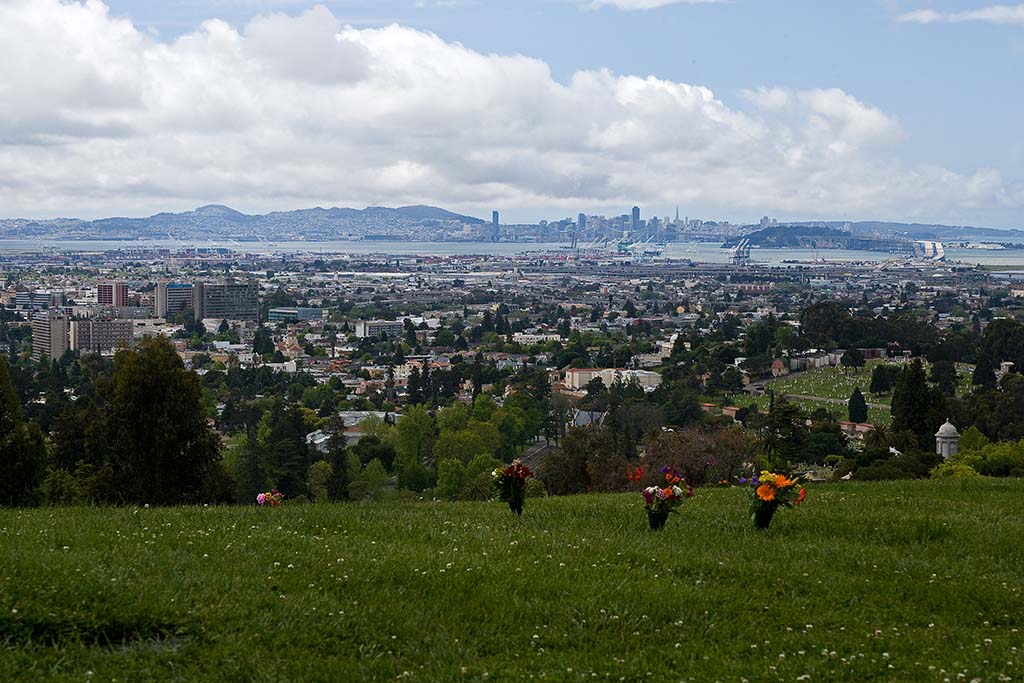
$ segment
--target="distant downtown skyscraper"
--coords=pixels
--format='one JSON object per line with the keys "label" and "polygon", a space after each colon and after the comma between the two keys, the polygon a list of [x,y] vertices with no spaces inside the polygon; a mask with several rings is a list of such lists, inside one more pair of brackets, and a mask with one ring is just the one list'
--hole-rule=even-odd
{"label": "distant downtown skyscraper", "polygon": [[495,209],[492,213],[491,241],[498,242],[500,239],[500,231],[499,212]]}
{"label": "distant downtown skyscraper", "polygon": [[640,207],[635,206],[632,208],[631,223],[631,230],[638,230],[640,223]]}

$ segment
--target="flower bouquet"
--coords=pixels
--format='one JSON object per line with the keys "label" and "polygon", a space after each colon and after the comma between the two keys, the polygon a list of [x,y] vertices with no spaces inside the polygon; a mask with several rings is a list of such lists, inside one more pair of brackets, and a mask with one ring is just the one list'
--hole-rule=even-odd
{"label": "flower bouquet", "polygon": [[275,488],[268,492],[257,494],[256,499],[257,503],[261,506],[268,505],[274,507],[280,506],[285,496]]}
{"label": "flower bouquet", "polygon": [[[682,503],[684,499],[693,496],[693,488],[687,484],[673,467],[665,467],[660,470],[663,480],[664,486],[651,486],[642,490],[649,523],[651,530],[659,530],[663,529],[670,513],[674,513]],[[638,468],[629,478],[634,481],[639,481],[643,473],[642,469]],[[685,490],[678,485],[682,483],[687,486]]]}
{"label": "flower bouquet", "polygon": [[746,486],[750,501],[750,507],[751,519],[756,529],[767,529],[777,509],[781,507],[790,507],[801,504],[806,496],[806,490],[798,486],[799,480],[789,478],[782,474],[777,474],[765,470],[749,479],[739,478],[739,484]]}
{"label": "flower bouquet", "polygon": [[496,468],[492,474],[494,485],[498,492],[500,500],[507,502],[511,511],[521,517],[525,495],[526,480],[534,476],[533,472],[516,458],[509,466]]}

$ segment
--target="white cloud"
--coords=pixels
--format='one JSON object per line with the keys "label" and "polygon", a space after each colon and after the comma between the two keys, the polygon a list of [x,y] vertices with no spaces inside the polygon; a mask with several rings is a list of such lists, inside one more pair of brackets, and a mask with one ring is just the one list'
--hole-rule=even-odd
{"label": "white cloud", "polygon": [[804,90],[768,88],[746,92],[745,109],[729,106],[707,87],[598,70],[576,72],[566,83],[555,81],[546,62],[524,56],[483,54],[427,33],[395,25],[368,30],[343,26],[326,8],[316,7],[295,18],[277,13],[257,18],[239,30],[214,19],[172,42],[164,42],[113,16],[97,1],[11,0],[0,4],[0,42],[8,58],[0,74],[0,189],[4,215],[143,214],[219,201],[251,212],[319,205],[434,203],[458,210],[525,207],[579,209],[677,203],[739,213],[918,216],[1024,205],[1024,196],[989,169],[964,174],[937,167],[903,165],[891,155],[890,145],[904,134],[895,118],[839,89]]}
{"label": "white cloud", "polygon": [[1024,4],[1016,5],[992,5],[977,9],[955,12],[942,12],[928,9],[914,11],[900,15],[897,21],[927,24],[940,23],[983,22],[987,23],[1024,25]]}

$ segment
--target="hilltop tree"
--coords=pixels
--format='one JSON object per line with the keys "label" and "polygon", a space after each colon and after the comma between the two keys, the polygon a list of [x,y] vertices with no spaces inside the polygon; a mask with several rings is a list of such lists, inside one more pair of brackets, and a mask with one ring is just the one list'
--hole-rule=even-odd
{"label": "hilltop tree", "polygon": [[253,344],[253,349],[255,353],[261,356],[271,354],[276,350],[270,333],[268,329],[261,324],[254,335]]}
{"label": "hilltop tree", "polygon": [[818,303],[804,310],[800,317],[802,335],[812,344],[822,347],[831,346],[842,336],[844,327],[851,317],[848,309],[837,302],[828,301]]}
{"label": "hilltop tree", "polygon": [[900,372],[900,368],[892,364],[880,364],[873,367],[869,391],[871,394],[883,394],[889,392],[893,387]]}
{"label": "hilltop tree", "polygon": [[932,413],[942,410],[944,404],[943,397],[928,386],[925,371],[920,360],[916,360],[901,371],[894,390],[891,405],[893,432],[909,431],[917,437],[919,446],[923,448],[930,442],[936,428]]}
{"label": "hilltop tree", "polygon": [[220,458],[220,441],[208,425],[199,378],[195,374],[186,370],[169,340],[159,337],[145,337],[136,349],[119,351],[116,357],[104,422],[105,430],[105,461],[113,470],[115,497],[121,501],[171,504],[199,500],[204,479]]}
{"label": "hilltop tree", "polygon": [[766,422],[763,440],[763,448],[771,466],[785,468],[791,463],[800,461],[805,454],[809,431],[806,424],[806,418],[797,405],[784,400],[776,400],[773,394]]}
{"label": "hilltop tree", "polygon": [[982,354],[978,359],[975,369],[972,376],[972,384],[974,387],[993,388],[997,386],[997,379],[990,358],[987,354]]}
{"label": "hilltop tree", "polygon": [[934,363],[931,368],[930,381],[936,384],[938,389],[945,395],[950,396],[955,396],[958,381],[958,377],[955,365],[952,361],[946,360],[941,360]]}
{"label": "hilltop tree", "polygon": [[306,437],[307,430],[302,409],[298,404],[285,405],[283,401],[277,401],[260,428],[266,434],[263,443],[267,466],[272,480],[280,490],[288,496],[293,497],[307,493],[307,469],[311,463]]}
{"label": "hilltop tree", "polygon": [[868,417],[868,408],[864,396],[859,388],[854,388],[848,402],[848,414],[850,422],[862,423],[866,422]]}
{"label": "hilltop tree", "polygon": [[5,359],[0,355],[0,474],[3,478],[3,487],[0,491],[0,505],[9,506],[35,504],[37,497],[37,489],[43,482],[46,452],[44,439],[41,431],[35,423],[26,423],[22,418],[21,406]]}
{"label": "hilltop tree", "polygon": [[845,351],[842,356],[840,361],[843,367],[856,369],[864,367],[866,361],[862,352],[856,348],[850,348]]}

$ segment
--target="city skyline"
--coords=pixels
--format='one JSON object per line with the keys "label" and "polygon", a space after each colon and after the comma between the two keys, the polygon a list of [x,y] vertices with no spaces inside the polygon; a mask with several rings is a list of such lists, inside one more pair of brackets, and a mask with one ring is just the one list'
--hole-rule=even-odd
{"label": "city skyline", "polygon": [[147,215],[221,202],[249,214],[300,207],[430,204],[484,218],[497,209],[508,224],[585,213],[617,215],[636,203],[649,215],[672,216],[677,204],[691,214],[750,224],[765,214],[792,220],[885,220],[1020,228],[1024,194],[1024,146],[1015,136],[1023,96],[1000,85],[1012,81],[1020,52],[1024,5],[934,2],[871,2],[852,7],[820,7],[806,3],[529,0],[523,3],[285,2],[162,3],[121,0],[83,4],[42,1],[6,3],[0,10],[0,38],[14,58],[0,83],[14,105],[0,120],[0,184],[5,188],[4,217]]}

